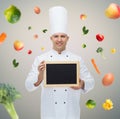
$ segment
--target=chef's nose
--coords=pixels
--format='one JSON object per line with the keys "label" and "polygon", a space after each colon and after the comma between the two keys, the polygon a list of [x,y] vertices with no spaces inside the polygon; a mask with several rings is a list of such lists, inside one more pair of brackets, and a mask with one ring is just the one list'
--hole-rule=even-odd
{"label": "chef's nose", "polygon": [[61,41],[63,39],[60,37],[58,37],[58,41]]}

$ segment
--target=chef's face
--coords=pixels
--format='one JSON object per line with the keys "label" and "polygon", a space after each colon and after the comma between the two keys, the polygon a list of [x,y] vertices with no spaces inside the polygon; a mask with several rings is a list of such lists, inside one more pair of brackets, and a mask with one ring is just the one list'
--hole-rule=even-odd
{"label": "chef's face", "polygon": [[50,37],[52,41],[53,45],[53,49],[57,51],[59,52],[57,53],[61,53],[64,49],[65,50],[67,42],[69,38],[68,35],[67,35],[63,33],[57,33],[55,34],[54,34]]}

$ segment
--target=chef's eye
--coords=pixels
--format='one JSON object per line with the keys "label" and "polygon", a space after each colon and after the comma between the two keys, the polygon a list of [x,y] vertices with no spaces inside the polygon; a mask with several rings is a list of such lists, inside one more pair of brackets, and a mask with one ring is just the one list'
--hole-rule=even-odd
{"label": "chef's eye", "polygon": [[54,38],[58,38],[59,36],[58,35],[54,35]]}
{"label": "chef's eye", "polygon": [[65,35],[61,35],[61,38],[65,38],[67,36]]}

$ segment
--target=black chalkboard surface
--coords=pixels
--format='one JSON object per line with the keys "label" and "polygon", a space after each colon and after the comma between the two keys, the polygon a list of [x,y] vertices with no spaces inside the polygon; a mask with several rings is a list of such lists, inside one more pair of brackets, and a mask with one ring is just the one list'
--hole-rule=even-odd
{"label": "black chalkboard surface", "polygon": [[46,62],[45,77],[45,78],[44,82],[46,87],[53,86],[77,86],[79,82],[79,62],[77,61],[62,61],[56,62],[50,61],[52,62],[48,61],[50,62]]}

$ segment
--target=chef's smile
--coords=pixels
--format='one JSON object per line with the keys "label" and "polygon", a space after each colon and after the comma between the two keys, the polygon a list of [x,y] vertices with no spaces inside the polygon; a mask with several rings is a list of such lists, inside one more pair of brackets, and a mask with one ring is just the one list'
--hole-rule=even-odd
{"label": "chef's smile", "polygon": [[59,47],[63,45],[63,43],[62,42],[58,42],[55,44]]}

